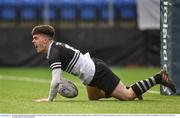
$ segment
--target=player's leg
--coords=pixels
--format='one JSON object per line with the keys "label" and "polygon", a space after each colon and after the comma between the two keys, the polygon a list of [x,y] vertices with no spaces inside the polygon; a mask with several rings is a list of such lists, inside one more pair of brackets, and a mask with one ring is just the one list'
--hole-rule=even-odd
{"label": "player's leg", "polygon": [[105,92],[95,87],[87,86],[87,92],[89,100],[99,100],[97,99],[105,98]]}
{"label": "player's leg", "polygon": [[127,89],[127,87],[120,81],[119,83],[114,90],[111,95],[111,96],[120,100],[134,100],[136,97],[136,95],[132,89],[132,88]]}
{"label": "player's leg", "polygon": [[119,82],[119,83],[112,93],[112,95],[111,96],[116,98],[120,100],[134,100],[136,97],[140,99],[141,97],[142,99],[141,95],[147,91],[152,87],[158,84],[163,84],[163,85],[168,87],[174,92],[176,92],[175,86],[174,85],[170,79],[169,78],[167,73],[165,72],[167,71],[160,71],[160,73],[156,74],[156,75],[145,80],[140,80],[142,81],[137,82],[130,87],[128,88],[121,82]]}
{"label": "player's leg", "polygon": [[[131,89],[126,89],[126,88],[122,82],[120,82],[120,80],[111,70],[103,61],[98,59],[94,59],[95,64],[96,68],[96,71],[94,76],[93,79],[89,85],[90,86],[95,87],[97,88],[93,88],[95,89],[89,87],[90,89],[87,88],[88,92],[90,97],[94,99],[105,98],[111,97],[111,96],[121,100],[127,100],[136,98],[134,96],[132,97],[130,96],[131,92],[133,95],[133,93]],[[100,91],[104,90],[103,95]],[[129,92],[130,94],[127,93]],[[114,90],[114,94],[113,92]]]}
{"label": "player's leg", "polygon": [[[95,62],[96,70],[95,74],[93,79],[89,85],[90,86],[96,87],[104,91],[105,91],[105,96],[108,97],[112,96],[120,100],[132,100],[136,98],[136,97],[138,98],[144,93],[157,84],[162,84],[166,86],[171,88],[174,92],[175,91],[175,87],[169,79],[165,71],[162,71],[154,76],[149,78],[145,80],[140,80],[142,81],[137,82],[128,88],[121,82],[120,81],[120,80],[109,68],[104,62],[98,59],[95,59],[94,62]],[[92,91],[91,93],[93,93]]]}
{"label": "player's leg", "polygon": [[163,70],[161,71],[157,74],[156,75],[145,80],[140,80],[142,81],[137,82],[130,87],[134,92],[136,96],[140,96],[147,91],[152,87],[158,84],[161,84],[168,87],[174,92],[176,92],[175,86],[174,85],[170,79],[169,78],[167,73],[165,72],[167,71],[163,71]]}

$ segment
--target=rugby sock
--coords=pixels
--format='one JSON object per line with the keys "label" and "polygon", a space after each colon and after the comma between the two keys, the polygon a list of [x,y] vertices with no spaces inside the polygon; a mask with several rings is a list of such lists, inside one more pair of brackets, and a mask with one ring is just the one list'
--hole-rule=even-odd
{"label": "rugby sock", "polygon": [[142,80],[141,81],[134,83],[136,84],[131,85],[131,87],[135,93],[137,95],[135,96],[140,96],[141,95],[147,91],[152,87],[156,85],[156,84],[160,84],[161,80],[162,82],[161,76],[162,75],[158,74],[154,76],[149,78],[150,79]]}

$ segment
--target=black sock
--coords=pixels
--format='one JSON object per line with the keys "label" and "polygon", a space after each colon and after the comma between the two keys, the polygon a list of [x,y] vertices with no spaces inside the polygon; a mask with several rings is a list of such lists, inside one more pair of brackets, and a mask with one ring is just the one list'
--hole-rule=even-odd
{"label": "black sock", "polygon": [[131,85],[131,87],[135,93],[137,95],[135,96],[140,96],[141,95],[147,91],[152,87],[156,85],[156,84],[160,84],[162,79],[161,80],[161,75],[159,74],[158,74],[153,77],[148,78],[150,79],[142,80],[141,81],[134,83],[136,84]]}

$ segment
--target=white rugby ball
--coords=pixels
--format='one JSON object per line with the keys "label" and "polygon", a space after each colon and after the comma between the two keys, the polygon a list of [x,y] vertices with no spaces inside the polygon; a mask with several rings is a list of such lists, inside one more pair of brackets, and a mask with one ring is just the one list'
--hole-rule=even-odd
{"label": "white rugby ball", "polygon": [[67,98],[73,98],[77,96],[78,94],[78,90],[75,84],[72,82],[68,80],[62,79],[60,83],[59,82],[58,92],[59,94]]}

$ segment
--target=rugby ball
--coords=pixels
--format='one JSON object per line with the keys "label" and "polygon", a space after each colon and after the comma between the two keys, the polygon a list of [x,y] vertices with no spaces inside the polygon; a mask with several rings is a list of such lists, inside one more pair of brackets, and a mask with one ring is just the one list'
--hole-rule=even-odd
{"label": "rugby ball", "polygon": [[67,98],[73,98],[77,96],[78,94],[78,90],[75,84],[72,82],[68,80],[64,79],[63,78],[59,84],[58,91],[59,94]]}

